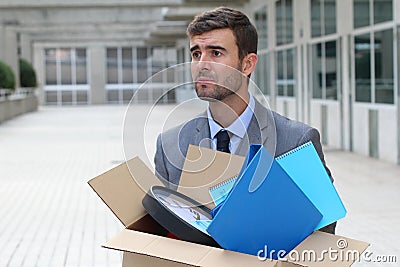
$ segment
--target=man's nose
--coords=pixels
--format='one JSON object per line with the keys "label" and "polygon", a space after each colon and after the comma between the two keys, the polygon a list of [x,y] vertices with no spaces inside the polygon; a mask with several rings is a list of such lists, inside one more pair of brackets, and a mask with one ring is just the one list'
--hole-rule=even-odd
{"label": "man's nose", "polygon": [[211,65],[210,67],[211,61],[210,63],[210,59],[205,53],[203,54],[202,54],[200,58],[197,63],[198,63],[198,69],[203,70],[205,69],[210,70]]}

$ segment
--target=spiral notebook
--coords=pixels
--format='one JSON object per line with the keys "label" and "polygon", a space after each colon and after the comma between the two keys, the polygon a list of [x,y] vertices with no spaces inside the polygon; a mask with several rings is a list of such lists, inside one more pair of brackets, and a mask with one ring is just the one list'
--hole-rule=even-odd
{"label": "spiral notebook", "polygon": [[229,193],[233,187],[237,179],[237,176],[235,176],[218,184],[214,186],[209,189],[209,192],[213,201],[215,205],[216,206],[217,206],[224,201]]}
{"label": "spiral notebook", "polygon": [[[317,230],[346,216],[346,210],[320,159],[318,154],[311,141],[275,158],[275,161],[287,172],[290,177],[299,187],[321,213],[324,216],[314,230]],[[212,214],[216,214],[221,205],[225,200],[235,184],[237,177],[234,177],[214,186],[210,188],[209,192],[214,202],[217,207]]]}
{"label": "spiral notebook", "polygon": [[276,160],[292,179],[302,190],[321,213],[323,217],[317,226],[315,230],[319,229],[342,218],[346,215],[346,210],[320,159],[320,158],[311,141],[310,141],[276,158]]}
{"label": "spiral notebook", "polygon": [[[211,236],[222,248],[238,252],[255,255],[267,245],[268,250],[289,252],[314,231],[315,227],[323,216],[269,152],[261,145],[251,145],[241,172],[225,200],[213,210],[218,209],[206,230]],[[218,190],[232,185],[232,180],[214,189]],[[276,260],[276,255],[270,256]]]}

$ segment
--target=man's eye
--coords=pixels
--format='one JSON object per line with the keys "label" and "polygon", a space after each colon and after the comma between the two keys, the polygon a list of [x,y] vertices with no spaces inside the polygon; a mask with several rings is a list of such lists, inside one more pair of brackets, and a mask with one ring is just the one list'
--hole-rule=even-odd
{"label": "man's eye", "polygon": [[193,52],[192,54],[192,58],[200,58],[201,54],[200,52]]}
{"label": "man's eye", "polygon": [[223,54],[219,51],[213,51],[213,55],[217,57],[221,56]]}

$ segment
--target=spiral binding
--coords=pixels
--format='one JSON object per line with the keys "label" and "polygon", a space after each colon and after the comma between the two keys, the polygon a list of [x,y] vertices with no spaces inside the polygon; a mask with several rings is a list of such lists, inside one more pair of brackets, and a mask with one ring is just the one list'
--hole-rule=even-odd
{"label": "spiral binding", "polygon": [[210,191],[213,191],[222,187],[230,183],[235,181],[237,179],[237,175],[233,177],[219,183],[211,187],[210,186]]}
{"label": "spiral binding", "polygon": [[310,141],[306,143],[291,150],[283,154],[282,155],[277,157],[276,159],[278,159],[278,160],[283,158],[302,149],[307,146],[312,145],[312,142]]}

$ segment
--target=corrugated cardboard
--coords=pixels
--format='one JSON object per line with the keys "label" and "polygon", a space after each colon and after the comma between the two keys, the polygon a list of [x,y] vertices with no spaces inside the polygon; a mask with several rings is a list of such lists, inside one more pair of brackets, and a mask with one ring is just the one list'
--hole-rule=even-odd
{"label": "corrugated cardboard", "polygon": [[236,176],[239,172],[243,164],[245,158],[240,156],[221,152],[206,148],[189,145],[186,159],[184,164],[178,189],[177,190],[211,209],[215,207],[215,206],[209,193],[209,188]]}
{"label": "corrugated cardboard", "polygon": [[[350,259],[331,261],[327,256],[323,261],[295,260],[290,259],[277,261],[267,260],[263,261],[254,256],[234,252],[212,247],[164,237],[166,231],[146,213],[141,202],[150,185],[161,184],[152,172],[140,159],[136,157],[89,181],[89,184],[93,189],[126,227],[124,230],[103,245],[107,248],[124,251],[123,266],[209,266],[250,266],[284,267],[307,266],[350,266],[356,259]],[[244,159],[223,153],[195,147],[191,147],[188,152],[187,159],[191,164],[185,162],[186,169],[181,176],[181,182],[186,189],[194,184],[206,192],[205,188],[226,179],[235,176],[239,171]],[[320,232],[315,232],[294,249],[301,255],[303,251],[313,250],[318,256],[324,250],[335,249],[339,240],[345,240],[347,246],[342,249],[342,253],[353,250],[360,254],[368,247],[367,243],[360,241]],[[209,179],[205,184],[195,184],[193,177]],[[195,194],[191,196],[206,202],[211,200]],[[147,181],[146,185],[139,185],[136,181]],[[218,177],[218,181],[212,181],[211,177]],[[206,162],[202,162],[203,155]],[[234,157],[227,161],[227,157]],[[228,164],[229,168],[224,168]]]}

